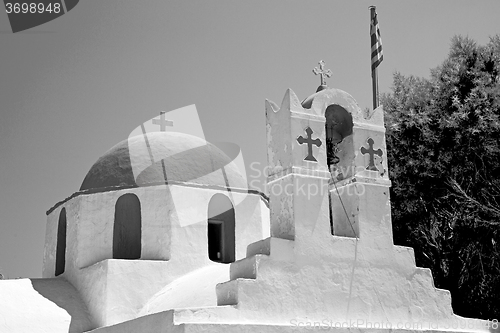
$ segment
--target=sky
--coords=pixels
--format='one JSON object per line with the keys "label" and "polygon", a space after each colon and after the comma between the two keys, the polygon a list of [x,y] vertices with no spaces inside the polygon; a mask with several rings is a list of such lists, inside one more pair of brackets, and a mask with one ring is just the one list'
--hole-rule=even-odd
{"label": "sky", "polygon": [[327,82],[329,86],[347,91],[355,98],[362,109],[371,106],[369,6],[376,4],[385,58],[379,68],[379,88],[381,93],[391,92],[393,73],[429,77],[430,69],[440,64],[448,54],[451,38],[455,35],[466,35],[485,45],[491,35],[500,34],[500,1],[410,1],[360,0],[356,1],[318,0],[313,1],[279,0],[245,1],[81,0],[75,8],[63,16],[27,31],[12,34],[6,12],[0,12],[0,272],[7,277],[41,277],[45,233],[46,211],[78,190],[86,174],[95,161],[110,148],[127,137],[140,124],[158,115],[160,111],[169,111],[195,103],[207,140],[232,142],[240,146],[247,168],[247,176],[254,186],[263,189],[263,177],[258,174],[267,166],[264,100],[269,99],[279,105],[287,89],[291,88],[301,100],[314,93],[321,80],[311,72],[322,59],[334,74]]}

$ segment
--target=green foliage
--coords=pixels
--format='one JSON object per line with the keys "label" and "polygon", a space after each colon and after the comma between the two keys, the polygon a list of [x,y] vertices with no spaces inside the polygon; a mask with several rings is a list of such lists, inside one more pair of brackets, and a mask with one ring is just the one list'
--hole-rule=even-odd
{"label": "green foliage", "polygon": [[490,319],[500,319],[500,36],[496,35],[486,46],[479,46],[472,39],[454,36],[448,58],[439,66],[431,71],[430,79],[394,74],[393,93],[382,95],[382,102],[386,115],[388,154],[390,173],[393,183],[391,194],[395,243],[415,248],[417,265],[431,268],[437,287],[450,290],[452,294],[452,303],[455,313],[463,316]]}

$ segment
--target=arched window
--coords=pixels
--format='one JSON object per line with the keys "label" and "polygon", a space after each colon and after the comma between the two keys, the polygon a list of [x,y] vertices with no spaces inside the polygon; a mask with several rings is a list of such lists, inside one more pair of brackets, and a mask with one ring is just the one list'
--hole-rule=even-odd
{"label": "arched window", "polygon": [[113,234],[113,259],[139,259],[141,256],[141,208],[139,198],[134,194],[129,193],[121,196],[117,201],[115,206],[115,210]]}
{"label": "arched window", "polygon": [[65,208],[62,208],[59,216],[57,232],[56,258],[55,273],[55,277],[65,272],[65,263],[66,241],[66,235],[67,227],[66,212]]}
{"label": "arched window", "polygon": [[[325,120],[327,159],[327,165],[329,170],[331,171],[331,167],[340,162],[339,156],[336,156],[338,144],[346,137],[352,134],[353,128],[353,124],[352,115],[347,112],[341,105],[333,104],[327,107],[325,114],[326,122]],[[335,228],[335,223],[333,218],[331,193],[329,191],[329,210],[331,233],[336,235]]]}
{"label": "arched window", "polygon": [[216,262],[227,263],[235,262],[235,214],[233,206],[228,197],[222,194],[216,194],[210,199],[208,210],[208,226],[207,230],[208,242],[208,251],[209,259]]}

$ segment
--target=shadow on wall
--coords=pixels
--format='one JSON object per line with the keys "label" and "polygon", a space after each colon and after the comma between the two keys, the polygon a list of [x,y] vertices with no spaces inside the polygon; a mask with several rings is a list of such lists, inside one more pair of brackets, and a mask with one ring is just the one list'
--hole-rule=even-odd
{"label": "shadow on wall", "polygon": [[60,278],[55,279],[30,279],[34,290],[47,299],[51,301],[61,308],[67,311],[71,318],[70,326],[68,333],[80,333],[97,328],[90,321],[87,309],[75,288],[68,282]]}

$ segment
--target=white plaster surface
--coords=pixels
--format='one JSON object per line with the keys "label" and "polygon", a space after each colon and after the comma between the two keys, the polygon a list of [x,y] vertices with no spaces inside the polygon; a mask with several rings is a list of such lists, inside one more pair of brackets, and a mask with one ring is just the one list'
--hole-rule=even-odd
{"label": "white plaster surface", "polygon": [[[414,327],[398,328],[396,327],[390,328],[382,326],[378,327],[366,327],[362,321],[347,321],[337,322],[326,319],[321,322],[309,320],[292,320],[286,324],[277,324],[263,323],[256,320],[252,321],[244,321],[237,323],[230,323],[224,322],[212,323],[207,320],[200,322],[193,323],[189,318],[194,314],[200,317],[209,318],[213,315],[214,311],[220,312],[224,312],[226,317],[230,317],[239,310],[232,307],[220,307],[218,308],[208,308],[197,310],[186,309],[182,310],[172,310],[142,317],[131,321],[107,327],[99,328],[90,332],[95,333],[133,333],[137,332],[146,333],[166,332],[173,333],[183,333],[187,332],[196,333],[202,332],[215,333],[225,332],[252,333],[258,332],[269,333],[323,332],[352,333],[354,328],[355,332],[364,333],[434,333],[439,331],[434,327]],[[461,331],[451,327],[446,331],[452,333]],[[495,333],[498,331],[492,330],[491,333]],[[465,320],[460,323],[464,324]]]}
{"label": "white plaster surface", "polygon": [[87,311],[76,290],[66,281],[62,279],[17,279],[13,280],[0,280],[0,332],[11,333],[36,333],[40,332],[61,333],[72,333],[83,332],[95,328],[89,319]]}
{"label": "white plaster surface", "polygon": [[[274,103],[267,101],[266,106],[268,154],[269,174],[271,176],[281,171],[294,167],[301,167],[313,170],[326,170],[326,162],[325,119],[324,115],[302,107],[295,93],[291,89],[287,89],[283,100],[279,110]],[[312,145],[313,156],[316,158],[317,162],[307,161],[303,159],[308,155],[308,147],[307,143],[299,144],[296,139],[300,136],[307,139],[307,135],[305,131],[309,126],[313,132],[311,136],[312,140],[317,139],[321,139],[321,146]]]}
{"label": "white plaster surface", "polygon": [[229,271],[230,265],[214,263],[212,265],[196,270],[174,281],[160,290],[159,292],[155,294],[141,310],[137,316],[142,316],[178,308],[202,307],[217,306],[217,298],[216,291],[214,286],[218,283],[226,282],[229,278]]}
{"label": "white plaster surface", "polygon": [[[176,281],[182,285],[183,276],[200,269],[223,265],[228,280],[230,266],[214,263],[208,259],[207,221],[209,200],[217,193],[227,196],[234,206],[236,223],[235,228],[235,241],[236,259],[244,258],[249,244],[269,236],[269,210],[259,195],[240,191],[186,184],[141,187],[76,196],[53,211],[48,215],[43,273],[45,277],[54,277],[57,227],[59,213],[62,207],[66,208],[68,228],[65,272],[61,275],[75,285],[88,309],[92,320],[96,327],[110,325],[136,318],[153,296]],[[142,247],[140,260],[112,260],[113,228],[115,204],[119,197],[127,193],[136,194],[141,203]],[[182,299],[182,306],[216,305],[215,284],[223,281],[216,269],[205,282],[208,297],[199,299],[194,297]],[[152,309],[177,303],[173,298],[166,305],[154,304]],[[211,282],[211,292],[207,291]]]}
{"label": "white plaster surface", "polygon": [[[237,258],[244,258],[247,244],[269,236],[269,219],[268,210],[259,195],[245,192],[228,191],[206,187],[175,185],[160,185],[81,195],[71,199],[50,213],[47,218],[46,241],[44,255],[43,277],[54,277],[57,226],[60,210],[65,206],[68,220],[66,263],[66,273],[87,267],[99,261],[112,258],[112,240],[115,204],[119,197],[127,193],[132,193],[138,196],[141,203],[142,237],[142,252],[141,259],[152,260],[169,260],[173,251],[178,251],[184,256],[195,256],[196,252],[205,255],[206,249],[199,242],[206,244],[206,229],[202,230],[198,226],[206,224],[208,216],[208,204],[213,195],[221,193],[229,197],[234,204],[236,223],[236,238]],[[183,245],[175,245],[177,250],[172,250],[172,241]],[[180,238],[172,237],[178,232]],[[190,227],[185,231],[181,230],[186,227]]]}

